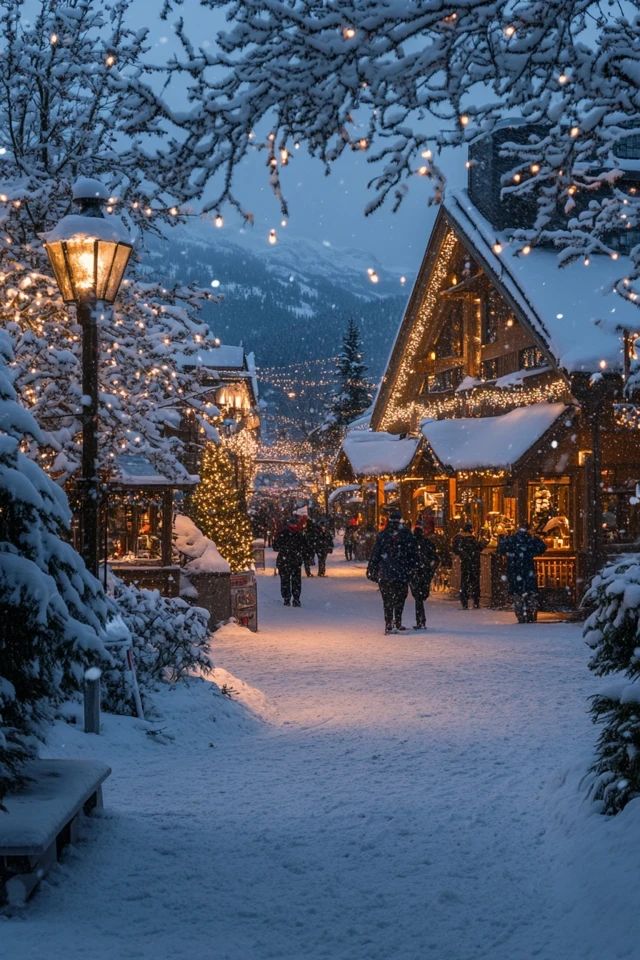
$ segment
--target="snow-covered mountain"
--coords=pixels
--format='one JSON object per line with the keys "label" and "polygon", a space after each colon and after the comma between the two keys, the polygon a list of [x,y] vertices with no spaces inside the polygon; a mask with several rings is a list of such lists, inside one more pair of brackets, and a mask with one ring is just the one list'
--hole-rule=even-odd
{"label": "snow-covered mountain", "polygon": [[[254,350],[261,366],[271,366],[335,355],[350,315],[361,321],[365,359],[374,377],[380,373],[401,318],[410,286],[409,278],[403,283],[401,270],[388,268],[363,251],[337,249],[325,242],[291,238],[281,229],[275,246],[249,229],[232,233],[228,228],[216,229],[211,223],[198,222],[171,230],[166,240],[151,240],[144,263],[155,276],[165,276],[168,284],[176,280],[215,286],[215,291],[224,297],[222,304],[212,305],[207,318],[215,334],[228,343],[243,340],[248,349]],[[371,282],[369,271],[373,270],[379,282]]]}

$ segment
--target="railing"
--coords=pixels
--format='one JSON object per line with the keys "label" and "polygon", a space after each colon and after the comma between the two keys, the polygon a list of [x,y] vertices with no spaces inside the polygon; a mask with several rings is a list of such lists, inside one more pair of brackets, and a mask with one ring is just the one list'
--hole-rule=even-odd
{"label": "railing", "polygon": [[541,591],[557,594],[561,593],[565,595],[566,599],[571,605],[575,605],[577,599],[576,594],[576,557],[574,556],[554,557],[543,556],[535,559],[538,586]]}

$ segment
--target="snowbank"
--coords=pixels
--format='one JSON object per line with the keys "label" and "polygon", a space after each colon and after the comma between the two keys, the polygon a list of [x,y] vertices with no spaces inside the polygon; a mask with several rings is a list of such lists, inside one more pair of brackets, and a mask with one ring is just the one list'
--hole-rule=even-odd
{"label": "snowbank", "polygon": [[185,573],[230,573],[230,567],[228,563],[220,554],[214,542],[205,536],[193,522],[192,520],[184,515],[177,514],[174,521],[173,540],[176,549],[181,553],[190,558],[184,568]]}

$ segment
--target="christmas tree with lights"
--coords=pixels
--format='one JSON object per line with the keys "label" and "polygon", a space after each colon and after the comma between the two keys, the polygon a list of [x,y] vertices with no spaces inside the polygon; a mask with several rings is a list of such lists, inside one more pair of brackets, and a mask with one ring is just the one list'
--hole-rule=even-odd
{"label": "christmas tree with lights", "polygon": [[232,572],[247,570],[252,565],[252,531],[249,518],[242,508],[230,458],[227,452],[215,443],[209,443],[205,448],[200,469],[200,482],[191,499],[190,508],[191,517],[201,531],[215,543],[220,553],[228,561]]}

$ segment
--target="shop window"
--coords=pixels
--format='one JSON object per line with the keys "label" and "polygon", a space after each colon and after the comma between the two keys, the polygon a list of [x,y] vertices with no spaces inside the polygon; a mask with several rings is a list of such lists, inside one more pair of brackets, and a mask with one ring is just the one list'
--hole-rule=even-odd
{"label": "shop window", "polygon": [[452,300],[448,308],[445,317],[444,326],[434,346],[437,358],[458,357],[463,356],[464,308],[462,300]]}
{"label": "shop window", "polygon": [[161,558],[161,512],[160,505],[154,503],[140,504],[124,502],[110,507],[108,511],[107,544],[107,557],[110,562],[159,562]]}
{"label": "shop window", "polygon": [[528,484],[528,516],[532,532],[543,539],[549,549],[571,549],[572,541],[570,525],[571,509],[571,498],[569,478],[555,479],[544,478]]}
{"label": "shop window", "polygon": [[520,350],[519,355],[519,369],[533,369],[546,366],[547,362],[543,352],[536,347],[532,346]]}
{"label": "shop window", "polygon": [[496,290],[490,289],[485,303],[482,318],[482,345],[492,344],[498,341],[501,331],[508,327],[513,325],[513,317],[508,306]]}
{"label": "shop window", "polygon": [[494,359],[483,360],[481,364],[481,378],[484,380],[495,380],[498,376],[498,362],[497,358],[492,358]]}
{"label": "shop window", "polygon": [[426,384],[426,393],[435,393],[453,390],[461,383],[464,376],[464,368],[461,366],[450,368],[427,377]]}

